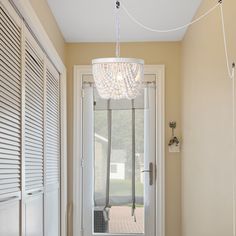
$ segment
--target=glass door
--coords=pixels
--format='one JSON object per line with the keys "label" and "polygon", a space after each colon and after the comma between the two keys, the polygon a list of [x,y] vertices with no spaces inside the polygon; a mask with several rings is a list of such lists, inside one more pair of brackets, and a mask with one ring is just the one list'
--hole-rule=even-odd
{"label": "glass door", "polygon": [[82,213],[83,217],[83,232],[85,236],[100,235],[125,235],[140,234],[150,236],[155,236],[155,187],[156,131],[155,133],[156,108],[155,99],[156,95],[154,83],[147,84],[140,95],[135,100],[105,100],[100,98],[93,84],[84,82],[83,87],[84,91],[83,106],[83,205]]}

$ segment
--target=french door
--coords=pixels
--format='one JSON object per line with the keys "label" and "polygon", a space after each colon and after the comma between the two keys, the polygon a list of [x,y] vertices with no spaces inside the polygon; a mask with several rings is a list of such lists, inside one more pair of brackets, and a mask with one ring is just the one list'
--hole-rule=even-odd
{"label": "french door", "polygon": [[152,236],[156,235],[156,213],[157,209],[156,204],[156,116],[156,86],[154,81],[145,84],[140,96],[133,100],[104,100],[100,98],[93,83],[83,81],[83,88],[82,117],[83,130],[82,134],[83,138],[82,147],[83,151],[82,186],[82,227],[84,236],[101,235],[139,235]]}

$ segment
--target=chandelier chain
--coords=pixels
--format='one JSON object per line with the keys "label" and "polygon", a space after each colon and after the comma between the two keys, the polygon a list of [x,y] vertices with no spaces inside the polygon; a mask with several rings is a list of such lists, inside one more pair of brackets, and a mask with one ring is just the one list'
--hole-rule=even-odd
{"label": "chandelier chain", "polygon": [[119,17],[120,2],[118,1],[116,1],[116,11],[115,9],[116,13],[115,14],[116,20],[115,25],[116,23],[116,57],[120,57],[120,15]]}

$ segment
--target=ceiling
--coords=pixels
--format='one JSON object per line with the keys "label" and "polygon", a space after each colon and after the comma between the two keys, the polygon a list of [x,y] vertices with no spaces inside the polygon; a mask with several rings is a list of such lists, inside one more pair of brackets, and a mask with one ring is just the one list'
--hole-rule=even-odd
{"label": "ceiling", "polygon": [[[115,0],[47,0],[50,7],[63,34],[66,41],[69,42],[115,42],[115,17],[114,13],[115,5]],[[147,26],[152,28],[164,30],[182,25],[190,22],[199,7],[201,0],[123,0],[127,9],[141,22]],[[144,29],[132,22],[121,7],[120,11],[121,33],[121,41],[126,42],[162,41],[177,41],[182,39],[187,29],[175,32],[162,34],[148,31]]]}

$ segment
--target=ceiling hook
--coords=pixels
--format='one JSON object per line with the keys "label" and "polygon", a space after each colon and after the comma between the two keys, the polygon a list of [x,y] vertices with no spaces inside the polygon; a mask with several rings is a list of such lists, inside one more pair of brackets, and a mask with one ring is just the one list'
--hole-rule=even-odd
{"label": "ceiling hook", "polygon": [[116,1],[116,8],[119,9],[120,7],[120,2],[118,1]]}

